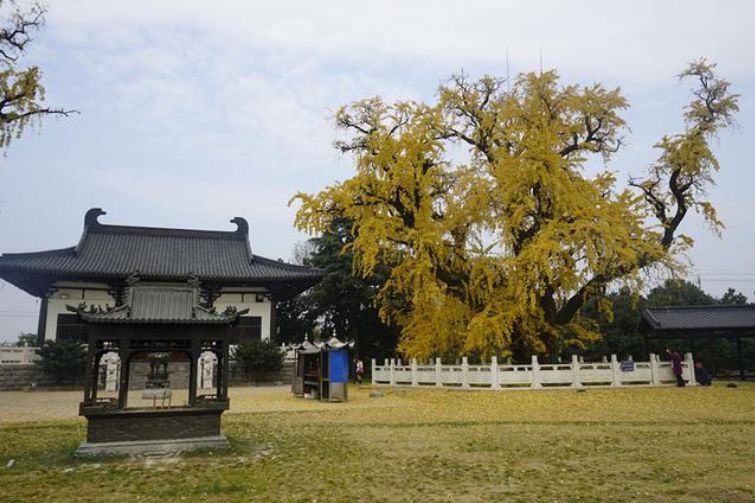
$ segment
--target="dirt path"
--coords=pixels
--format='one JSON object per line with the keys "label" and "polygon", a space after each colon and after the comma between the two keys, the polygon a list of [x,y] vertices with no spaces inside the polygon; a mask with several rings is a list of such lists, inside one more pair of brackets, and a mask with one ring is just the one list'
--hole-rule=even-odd
{"label": "dirt path", "polygon": [[[19,421],[27,421],[77,418],[79,403],[83,396],[83,391],[12,391],[10,392],[0,392],[0,422]],[[229,390],[231,405],[230,413],[293,411],[307,411],[332,408],[332,404],[295,398],[291,395],[289,386],[277,386],[273,387],[234,387]],[[390,405],[383,400],[376,401],[368,398],[365,392],[355,392],[350,396],[350,400],[338,408],[367,408]],[[393,401],[390,397],[387,401]]]}

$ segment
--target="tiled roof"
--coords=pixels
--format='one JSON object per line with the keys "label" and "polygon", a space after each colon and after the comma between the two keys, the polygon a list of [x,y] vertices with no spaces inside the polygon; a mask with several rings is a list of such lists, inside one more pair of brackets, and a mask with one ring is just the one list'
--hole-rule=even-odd
{"label": "tiled roof", "polygon": [[672,307],[646,307],[641,310],[644,324],[653,331],[702,330],[718,330],[755,329],[755,304],[746,304],[744,305],[719,305]]}
{"label": "tiled roof", "polygon": [[163,280],[183,280],[192,275],[202,280],[249,282],[316,282],[323,274],[320,270],[288,264],[252,254],[250,250],[247,221],[238,217],[232,220],[238,227],[235,232],[210,231],[105,225],[98,222],[97,217],[105,212],[99,209],[92,209],[86,214],[84,231],[77,246],[56,250],[28,253],[5,254],[0,257],[0,276],[5,272],[13,272],[90,277],[124,278],[136,271],[142,279]]}
{"label": "tiled roof", "polygon": [[77,307],[69,306],[69,310],[77,312],[82,319],[91,323],[119,323],[166,324],[226,324],[234,322],[239,316],[249,310],[238,311],[230,309],[220,314],[197,305],[197,293],[195,289],[188,287],[145,286],[135,286],[130,288],[128,304],[111,309],[99,309],[92,307],[88,309],[84,304]]}

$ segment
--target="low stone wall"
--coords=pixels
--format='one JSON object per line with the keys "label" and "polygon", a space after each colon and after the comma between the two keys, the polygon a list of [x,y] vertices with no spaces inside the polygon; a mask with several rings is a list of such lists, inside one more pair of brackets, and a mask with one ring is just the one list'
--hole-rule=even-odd
{"label": "low stone wall", "polygon": [[276,383],[280,383],[286,385],[290,385],[292,381],[293,364],[289,362],[284,363],[280,371],[276,372],[266,373],[254,376],[243,372],[241,367],[232,362],[229,368],[229,381],[231,385],[268,385]]}
{"label": "low stone wall", "polygon": [[[7,391],[39,388],[50,389],[83,389],[83,385],[75,386],[58,384],[49,379],[35,364],[14,364],[10,365],[0,365],[0,391]],[[229,377],[230,385],[268,385],[278,383],[290,385],[292,381],[293,364],[289,362],[285,363],[282,369],[278,372],[260,374],[255,376],[244,373],[239,366],[232,362],[229,371]],[[172,362],[169,367],[170,373],[171,389],[186,389],[188,385],[189,364],[181,362]],[[136,362],[130,368],[129,390],[145,389],[146,375],[149,370],[148,363]]]}
{"label": "low stone wall", "polygon": [[42,387],[46,388],[54,385],[36,365],[32,364],[13,364],[11,365],[0,365],[0,391],[4,391],[19,390],[36,387]]}

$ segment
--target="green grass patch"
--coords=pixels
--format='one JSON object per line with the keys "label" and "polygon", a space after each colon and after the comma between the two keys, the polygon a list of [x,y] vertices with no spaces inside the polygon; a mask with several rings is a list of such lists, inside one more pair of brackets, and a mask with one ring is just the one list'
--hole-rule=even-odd
{"label": "green grass patch", "polygon": [[[734,389],[723,388],[591,389],[585,393],[563,390],[501,392],[440,390],[387,390],[385,398],[369,399],[366,388],[352,388],[350,402],[343,404],[316,404],[290,398],[285,390],[256,400],[270,400],[269,410],[257,403],[260,412],[225,414],[222,426],[231,443],[231,449],[197,451],[174,456],[74,459],[70,453],[85,436],[85,425],[80,419],[0,424],[0,501],[14,501],[475,501],[483,499],[513,501],[754,501],[755,445],[755,386],[747,385]],[[252,395],[233,402],[241,405],[256,398]],[[9,458],[16,460],[13,468],[4,468]]]}

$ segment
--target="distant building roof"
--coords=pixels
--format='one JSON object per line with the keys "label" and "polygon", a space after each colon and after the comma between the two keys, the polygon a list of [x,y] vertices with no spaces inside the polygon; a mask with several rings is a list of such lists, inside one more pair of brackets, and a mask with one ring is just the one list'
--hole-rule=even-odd
{"label": "distant building roof", "polygon": [[221,313],[203,307],[198,304],[198,294],[196,288],[185,287],[152,286],[140,285],[129,288],[128,303],[114,308],[103,308],[82,304],[76,307],[68,306],[69,311],[78,313],[82,320],[92,323],[133,324],[229,324],[235,322],[240,315],[246,313],[249,309],[240,311],[230,308]]}
{"label": "distant building roof", "polygon": [[324,275],[321,270],[289,264],[252,254],[249,239],[249,226],[243,218],[237,217],[231,220],[238,228],[232,232],[141,227],[101,224],[96,218],[106,213],[97,207],[86,212],[84,230],[77,246],[62,249],[27,253],[3,254],[0,258],[0,276],[32,293],[33,288],[24,288],[25,277],[52,276],[83,280],[122,279],[135,272],[144,280],[171,281],[184,281],[187,277],[195,276],[202,281],[251,285],[287,284],[300,292],[315,283]]}
{"label": "distant building roof", "polygon": [[755,304],[745,304],[743,305],[719,305],[668,307],[644,307],[641,311],[642,317],[641,330],[664,331],[693,331],[697,330],[718,331],[725,331],[751,330],[755,329]]}

